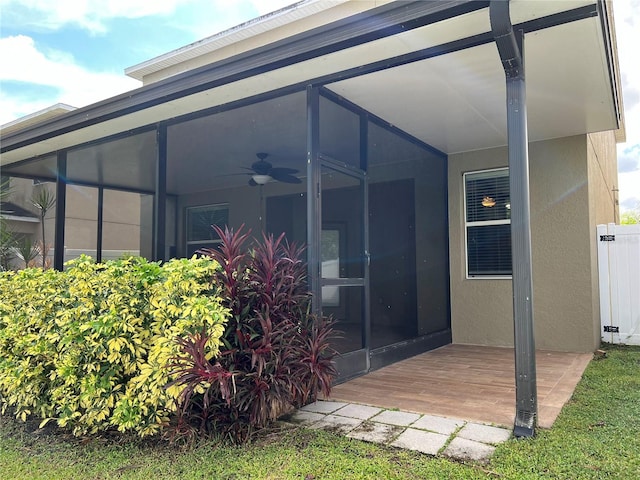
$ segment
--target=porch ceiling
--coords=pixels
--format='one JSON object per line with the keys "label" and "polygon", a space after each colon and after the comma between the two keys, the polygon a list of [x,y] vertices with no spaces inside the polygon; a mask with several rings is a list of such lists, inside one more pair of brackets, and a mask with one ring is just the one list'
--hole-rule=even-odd
{"label": "porch ceiling", "polygon": [[[505,145],[507,141],[504,73],[495,44],[491,43],[327,85],[333,91],[448,154]],[[530,142],[616,128],[616,115],[606,65],[606,58],[598,34],[599,18],[591,18],[527,34],[525,42],[528,121]]]}
{"label": "porch ceiling", "polygon": [[[506,144],[506,117],[504,75],[495,45],[485,40],[490,33],[488,8],[483,9],[278,68],[264,69],[260,73],[188,95],[166,95],[167,101],[152,100],[151,95],[159,95],[152,85],[60,117],[60,121],[72,114],[78,119],[77,128],[50,128],[51,134],[37,136],[38,130],[3,131],[2,169],[13,163],[165,120],[294,85],[319,84],[334,75],[345,72],[340,80],[327,84],[327,88],[446,153],[474,150]],[[609,65],[606,42],[600,18],[596,16],[527,33],[525,40],[525,52],[528,99],[529,136],[532,141],[618,128],[616,86]],[[512,22],[519,23],[593,4],[594,0],[557,2],[514,0],[512,4]],[[393,67],[383,63],[417,52],[463,41],[471,37],[484,39],[472,47]],[[116,115],[94,124],[82,123],[82,115],[89,119],[93,111],[110,104],[122,106]],[[250,158],[268,143],[267,130],[261,135],[259,131],[244,142],[245,158]],[[168,85],[176,91],[188,92],[190,78],[177,76]],[[379,68],[360,76],[353,76],[355,70],[375,63]],[[144,109],[145,100],[150,106]]]}

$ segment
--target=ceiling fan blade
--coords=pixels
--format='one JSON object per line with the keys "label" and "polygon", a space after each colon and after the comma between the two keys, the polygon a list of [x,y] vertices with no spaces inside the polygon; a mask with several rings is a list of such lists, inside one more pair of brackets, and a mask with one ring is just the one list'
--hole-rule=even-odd
{"label": "ceiling fan blade", "polygon": [[270,172],[270,175],[275,178],[279,175],[291,175],[295,174],[299,172],[299,170],[291,168],[281,167],[273,167]]}
{"label": "ceiling fan blade", "polygon": [[302,180],[292,175],[286,174],[281,174],[275,175],[272,173],[271,177],[275,180],[283,183],[296,184],[302,183]]}
{"label": "ceiling fan blade", "polygon": [[269,173],[272,169],[272,165],[271,163],[264,160],[260,160],[255,162],[251,165],[251,170],[257,174],[264,175],[268,175],[271,173]]}
{"label": "ceiling fan blade", "polygon": [[254,178],[252,178],[248,181],[248,185],[254,187],[252,186],[256,186],[259,184],[257,183],[252,179]]}

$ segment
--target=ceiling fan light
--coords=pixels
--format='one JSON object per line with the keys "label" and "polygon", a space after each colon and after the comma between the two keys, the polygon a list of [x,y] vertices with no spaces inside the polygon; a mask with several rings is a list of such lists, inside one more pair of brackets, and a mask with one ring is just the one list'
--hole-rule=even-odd
{"label": "ceiling fan light", "polygon": [[271,181],[272,177],[268,175],[257,174],[253,174],[255,175],[252,175],[252,178],[255,183],[259,185],[263,185]]}

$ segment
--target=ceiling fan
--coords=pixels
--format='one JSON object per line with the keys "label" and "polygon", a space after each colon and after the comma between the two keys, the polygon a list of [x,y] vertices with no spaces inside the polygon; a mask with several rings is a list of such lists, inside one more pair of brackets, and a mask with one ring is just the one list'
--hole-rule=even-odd
{"label": "ceiling fan", "polygon": [[295,169],[282,167],[275,167],[269,162],[266,159],[269,155],[263,152],[255,154],[259,158],[249,167],[242,167],[245,169],[250,171],[246,174],[251,176],[249,183],[250,186],[263,185],[273,180],[280,182],[294,184],[298,184],[303,181],[293,175],[299,171]]}

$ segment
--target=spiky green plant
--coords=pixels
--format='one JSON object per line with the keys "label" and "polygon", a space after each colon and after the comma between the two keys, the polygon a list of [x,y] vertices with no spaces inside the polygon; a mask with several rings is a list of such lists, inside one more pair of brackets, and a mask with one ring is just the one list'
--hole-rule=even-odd
{"label": "spiky green plant", "polygon": [[23,260],[25,268],[29,268],[32,262],[37,258],[40,253],[39,246],[33,242],[30,236],[25,236],[16,242],[16,246],[15,246],[18,257]]}
{"label": "spiky green plant", "polygon": [[33,195],[31,201],[34,206],[38,209],[40,218],[42,233],[40,250],[42,255],[42,268],[46,269],[46,250],[47,252],[45,233],[45,217],[49,210],[55,205],[56,201],[54,194],[45,186],[45,187],[38,189]]}

